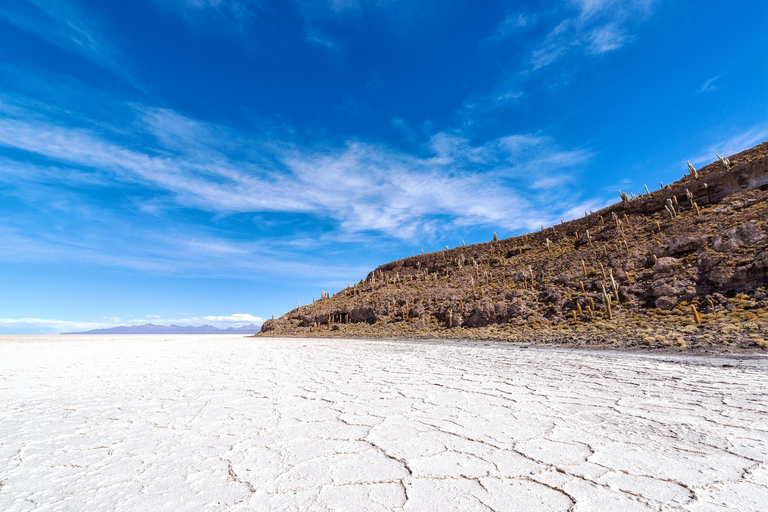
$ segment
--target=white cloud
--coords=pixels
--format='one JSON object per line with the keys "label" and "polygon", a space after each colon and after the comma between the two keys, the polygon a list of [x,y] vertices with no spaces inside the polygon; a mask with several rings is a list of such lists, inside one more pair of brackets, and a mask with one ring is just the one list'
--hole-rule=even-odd
{"label": "white cloud", "polygon": [[[145,152],[117,144],[92,131],[70,128],[51,122],[8,118],[0,120],[0,144],[40,155],[66,165],[109,173],[115,179],[127,184],[139,184],[170,195],[178,204],[214,213],[300,212],[336,221],[342,234],[374,232],[405,240],[413,240],[428,232],[436,216],[447,217],[446,225],[493,224],[511,230],[530,224],[529,217],[542,215],[523,196],[537,175],[584,164],[590,157],[589,151],[560,149],[549,137],[533,134],[506,136],[477,146],[463,136],[443,132],[433,135],[422,154],[405,153],[385,146],[350,140],[344,146],[307,148],[243,138],[245,144],[260,151],[257,159],[233,160],[224,155],[232,138],[215,136],[216,130],[172,112],[154,110],[145,120],[147,132],[155,135],[161,146]],[[217,245],[206,249],[233,253],[239,250]],[[189,248],[201,245],[200,241],[186,241]]]}
{"label": "white cloud", "polygon": [[521,12],[508,13],[504,20],[501,22],[493,34],[481,43],[483,44],[494,43],[498,43],[510,37],[536,25],[538,19],[538,15],[534,14],[533,15]]}
{"label": "white cloud", "polygon": [[[248,314],[231,314],[233,315],[221,316],[207,316],[201,317],[200,321],[222,324],[244,325],[253,323],[256,324],[260,324],[264,322],[264,318],[259,317]],[[195,319],[193,322],[197,322],[199,320]],[[182,320],[186,322],[188,320]]]}
{"label": "white cloud", "polygon": [[542,178],[535,181],[531,186],[532,189],[540,190],[547,189],[555,189],[561,187],[562,185],[571,181],[571,177],[564,175],[554,175],[548,177]]}
{"label": "white cloud", "polygon": [[325,34],[321,33],[317,31],[310,31],[305,36],[305,41],[310,44],[333,50],[340,48],[340,44],[336,41]]}
{"label": "white cloud", "polygon": [[[748,149],[760,143],[768,141],[768,123],[759,123],[739,133],[734,134],[710,144],[703,150],[693,157],[688,159],[697,166],[705,165],[713,162],[717,159],[716,154],[726,157]],[[680,166],[681,171],[685,169],[685,161],[681,161]]]}
{"label": "white cloud", "polygon": [[625,33],[623,29],[616,24],[610,24],[598,27],[591,31],[589,38],[589,52],[595,54],[603,54],[620,48],[633,38]]}
{"label": "white cloud", "polygon": [[709,79],[699,88],[698,92],[710,92],[716,90],[718,87],[714,85],[715,81],[716,81],[723,75],[718,75]]}
{"label": "white cloud", "polygon": [[570,15],[560,20],[544,39],[535,46],[531,53],[528,71],[533,71],[548,66],[577,51],[587,54],[599,55],[617,50],[634,41],[637,37],[629,32],[649,17],[656,0],[574,0],[570,3],[574,9]]}
{"label": "white cloud", "polygon": [[241,32],[252,18],[257,15],[261,3],[256,0],[156,0],[157,3],[181,16],[189,23],[195,25],[212,21],[228,28]]}
{"label": "white cloud", "polygon": [[464,101],[462,107],[461,115],[465,120],[465,124],[471,125],[476,123],[483,116],[499,109],[509,107],[518,103],[526,94],[510,85],[503,84],[490,94],[482,95],[474,94]]}
{"label": "white cloud", "polygon": [[109,43],[99,27],[99,23],[68,0],[17,0],[0,2],[0,17],[14,25],[68,51],[78,53],[119,75],[127,77],[127,73],[124,69],[125,58]]}

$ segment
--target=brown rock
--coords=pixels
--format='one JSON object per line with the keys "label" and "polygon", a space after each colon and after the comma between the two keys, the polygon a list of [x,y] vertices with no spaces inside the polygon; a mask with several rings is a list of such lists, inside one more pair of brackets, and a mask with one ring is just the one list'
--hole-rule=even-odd
{"label": "brown rock", "polygon": [[677,258],[671,257],[662,257],[657,260],[653,267],[654,273],[665,273],[672,272],[680,268],[680,262]]}
{"label": "brown rock", "polygon": [[655,306],[660,309],[669,310],[673,309],[678,303],[677,299],[673,297],[665,296],[657,298],[655,302]]}
{"label": "brown rock", "polygon": [[671,240],[669,246],[669,254],[676,255],[683,253],[691,252],[699,249],[706,245],[706,238],[703,236],[681,236]]}

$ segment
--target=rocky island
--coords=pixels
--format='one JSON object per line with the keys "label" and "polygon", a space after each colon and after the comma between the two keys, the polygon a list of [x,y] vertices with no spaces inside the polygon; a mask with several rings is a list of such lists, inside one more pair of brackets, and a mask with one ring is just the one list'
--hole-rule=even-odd
{"label": "rocky island", "polygon": [[654,191],[646,189],[637,195],[620,191],[621,201],[597,212],[585,212],[584,217],[520,236],[464,246],[413,256],[379,266],[361,281],[335,293],[325,293],[312,304],[300,307],[264,324],[260,336],[484,339],[611,348],[666,348],[723,351],[768,350],[768,143],[764,143],[696,170],[691,164],[683,178]]}

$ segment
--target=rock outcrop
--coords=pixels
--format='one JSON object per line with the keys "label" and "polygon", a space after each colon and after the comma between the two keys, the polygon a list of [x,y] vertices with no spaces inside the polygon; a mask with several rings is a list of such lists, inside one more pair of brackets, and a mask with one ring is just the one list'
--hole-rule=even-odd
{"label": "rock outcrop", "polygon": [[622,196],[622,202],[575,220],[521,236],[406,258],[380,266],[357,284],[264,324],[261,335],[280,336],[396,337],[419,338],[466,338],[624,347],[667,347],[726,350],[768,349],[768,142],[728,158],[728,166],[721,159],[659,190],[638,196]]}

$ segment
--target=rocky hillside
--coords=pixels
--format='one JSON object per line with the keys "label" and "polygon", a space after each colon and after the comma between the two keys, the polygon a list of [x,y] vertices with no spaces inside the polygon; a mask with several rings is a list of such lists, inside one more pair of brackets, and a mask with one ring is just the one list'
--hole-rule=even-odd
{"label": "rocky hillside", "polygon": [[623,347],[664,347],[723,350],[768,349],[768,142],[756,147],[686,174],[681,180],[652,192],[624,195],[619,203],[572,221],[521,236],[406,258],[380,266],[357,284],[263,324],[261,336],[452,338],[484,339]]}

